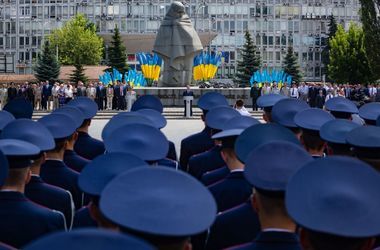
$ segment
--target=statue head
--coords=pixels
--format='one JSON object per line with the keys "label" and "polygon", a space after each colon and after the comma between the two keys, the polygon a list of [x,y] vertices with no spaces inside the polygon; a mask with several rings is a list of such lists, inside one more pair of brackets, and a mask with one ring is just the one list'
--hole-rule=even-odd
{"label": "statue head", "polygon": [[178,1],[174,1],[171,5],[166,15],[168,17],[174,18],[177,19],[182,17],[185,13],[185,7],[182,3]]}

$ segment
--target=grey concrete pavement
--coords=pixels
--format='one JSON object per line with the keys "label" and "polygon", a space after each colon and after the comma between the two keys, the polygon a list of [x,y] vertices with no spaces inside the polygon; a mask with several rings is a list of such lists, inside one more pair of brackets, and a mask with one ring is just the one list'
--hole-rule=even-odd
{"label": "grey concrete pavement", "polygon": [[[198,132],[202,130],[204,125],[200,119],[198,120],[168,120],[167,126],[162,130],[169,140],[173,141],[176,147],[177,153],[179,158],[180,146],[181,140],[191,134]],[[93,120],[89,131],[90,135],[98,139],[101,139],[101,133],[103,128],[108,121],[109,120]]]}

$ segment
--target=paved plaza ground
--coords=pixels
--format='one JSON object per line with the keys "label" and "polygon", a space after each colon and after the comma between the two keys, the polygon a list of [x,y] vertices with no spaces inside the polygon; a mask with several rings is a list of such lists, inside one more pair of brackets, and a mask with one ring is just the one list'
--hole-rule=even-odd
{"label": "paved plaza ground", "polygon": [[[166,127],[162,130],[165,134],[169,140],[173,141],[176,147],[177,153],[179,158],[180,146],[181,140],[189,135],[190,135],[203,129],[203,123],[200,119],[198,120],[190,119],[192,120],[187,120],[181,119],[183,120],[167,120],[168,123]],[[90,129],[89,133],[97,139],[101,139],[101,133],[103,128],[108,121],[109,120],[93,120]]]}

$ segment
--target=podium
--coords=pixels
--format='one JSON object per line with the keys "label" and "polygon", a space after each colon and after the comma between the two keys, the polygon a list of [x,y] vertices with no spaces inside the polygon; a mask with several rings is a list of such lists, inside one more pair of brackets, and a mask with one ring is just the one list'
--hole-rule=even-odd
{"label": "podium", "polygon": [[192,102],[194,99],[194,97],[192,96],[184,96],[185,108],[185,116],[186,118],[190,118],[191,116]]}

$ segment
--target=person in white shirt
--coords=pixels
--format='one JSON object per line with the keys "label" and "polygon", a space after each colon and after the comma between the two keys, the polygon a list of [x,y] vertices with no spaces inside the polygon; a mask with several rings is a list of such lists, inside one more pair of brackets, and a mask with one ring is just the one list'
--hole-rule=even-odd
{"label": "person in white shirt", "polygon": [[334,98],[334,96],[332,92],[333,92],[332,89],[330,89],[326,92],[329,94],[326,95],[325,102],[326,102],[330,99]]}
{"label": "person in white shirt", "polygon": [[270,94],[271,90],[271,88],[268,83],[265,83],[263,87],[262,88],[261,95],[263,95]]}
{"label": "person in white shirt", "polygon": [[92,83],[90,83],[88,88],[86,90],[86,96],[93,100],[95,99],[96,95],[96,89]]}
{"label": "person in white shirt", "polygon": [[280,94],[280,89],[278,87],[276,82],[273,82],[273,85],[271,89],[271,93],[274,94]]}
{"label": "person in white shirt", "polygon": [[368,88],[368,90],[369,96],[371,101],[374,102],[376,98],[377,92],[377,90],[375,86],[371,84],[370,84]]}
{"label": "person in white shirt", "polygon": [[136,100],[136,92],[134,91],[132,86],[128,86],[127,89],[126,95],[125,96],[127,107],[127,111],[131,111],[132,106],[133,104]]}
{"label": "person in white shirt", "polygon": [[73,88],[71,84],[67,84],[66,89],[65,87],[65,91],[66,103],[67,103],[73,99]]}
{"label": "person in white shirt", "polygon": [[299,86],[298,90],[299,94],[299,98],[304,101],[307,102],[308,98],[308,94],[309,88],[305,83],[302,83],[301,86]]}
{"label": "person in white shirt", "polygon": [[298,89],[296,85],[296,84],[293,83],[292,88],[290,90],[290,97],[293,98],[299,98],[299,94]]}
{"label": "person in white shirt", "polygon": [[241,115],[247,116],[251,116],[251,115],[244,106],[244,104],[243,100],[239,100],[241,99],[237,100],[234,106],[234,109],[238,111]]}
{"label": "person in white shirt", "polygon": [[6,84],[3,84],[0,89],[0,104],[1,108],[0,109],[3,109],[7,102],[8,95],[8,91],[7,86]]}

